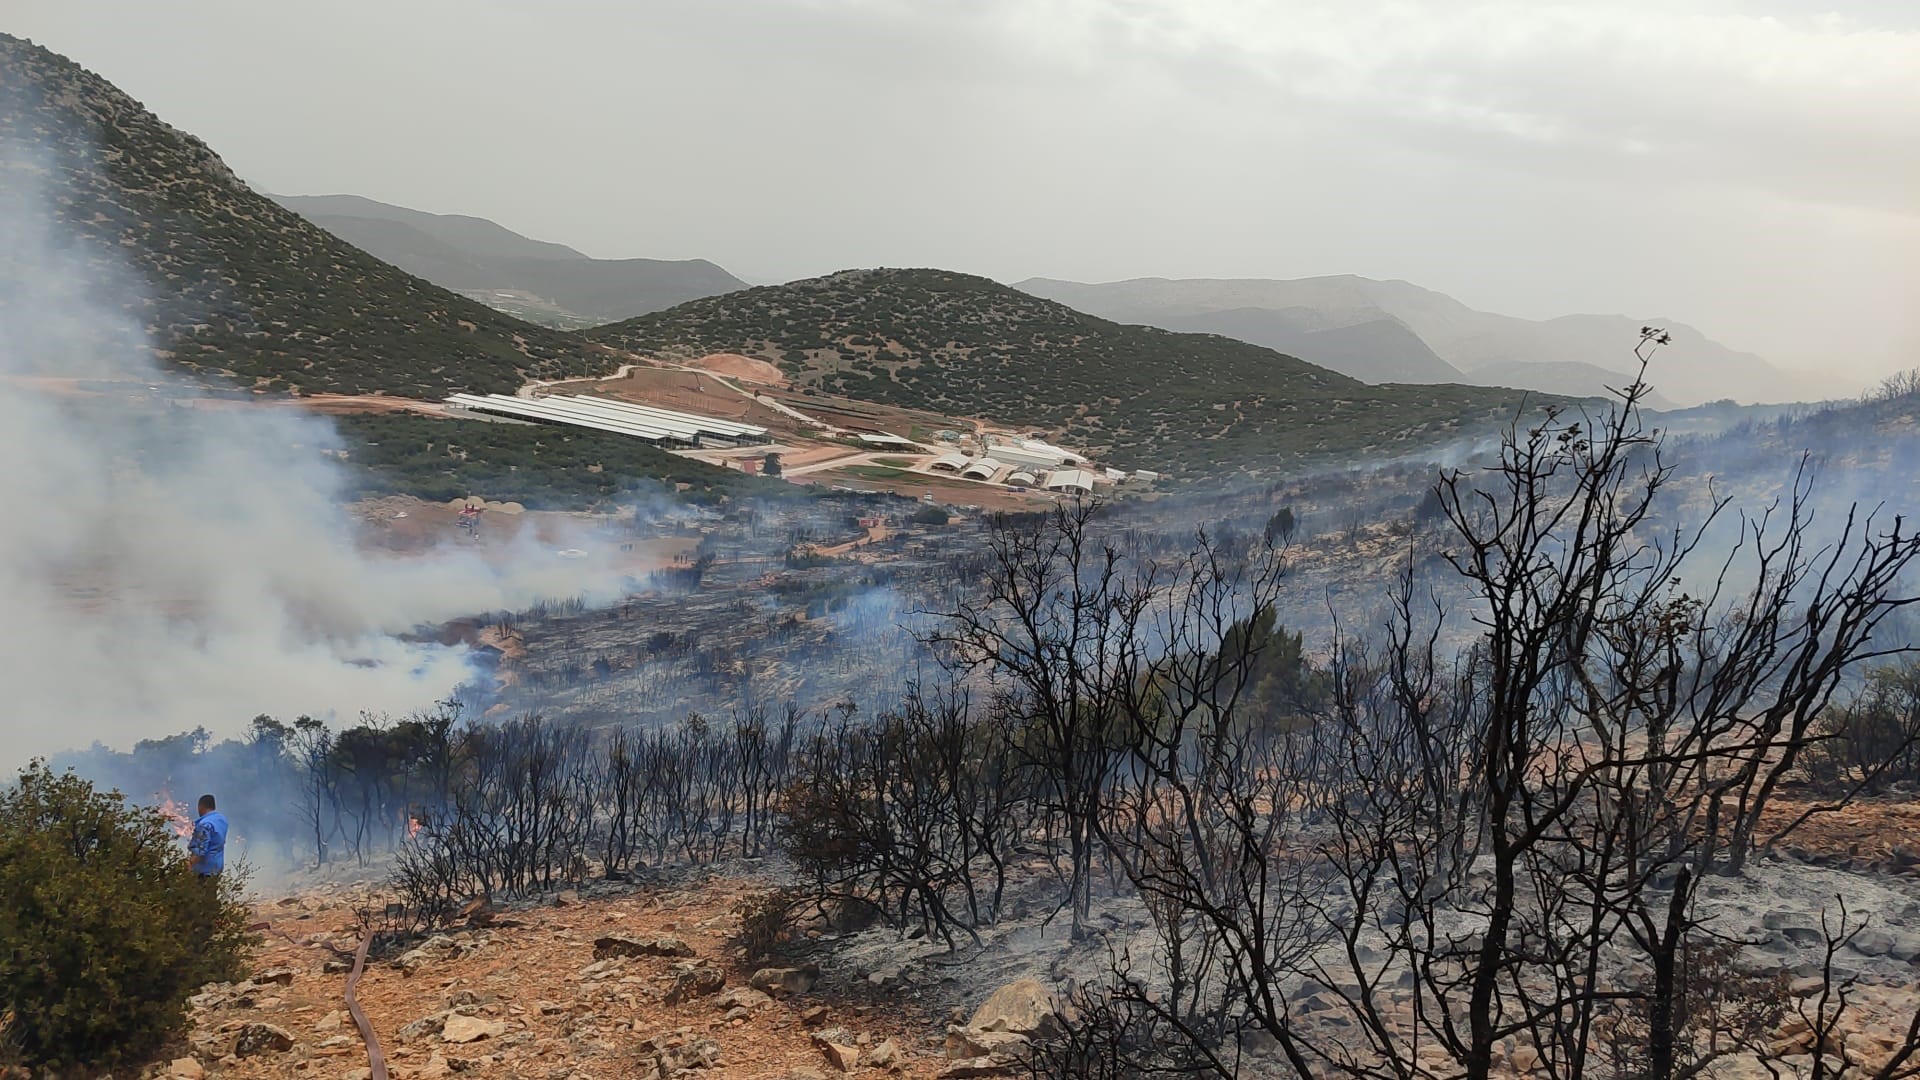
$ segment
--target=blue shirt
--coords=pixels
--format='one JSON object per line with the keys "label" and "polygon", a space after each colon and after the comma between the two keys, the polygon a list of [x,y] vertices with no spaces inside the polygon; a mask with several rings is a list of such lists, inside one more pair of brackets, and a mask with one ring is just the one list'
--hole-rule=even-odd
{"label": "blue shirt", "polygon": [[197,858],[194,868],[196,872],[204,876],[218,875],[224,868],[224,850],[229,828],[227,820],[219,811],[212,811],[197,819],[188,849],[189,853]]}

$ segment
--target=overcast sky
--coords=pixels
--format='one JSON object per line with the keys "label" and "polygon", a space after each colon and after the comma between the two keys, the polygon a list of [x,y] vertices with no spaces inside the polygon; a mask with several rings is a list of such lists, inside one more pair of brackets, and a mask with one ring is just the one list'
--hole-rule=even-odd
{"label": "overcast sky", "polygon": [[1920,4],[1912,0],[1600,0],[1580,2],[1189,0],[770,0],[261,2],[10,0],[0,23],[102,73],[173,124],[202,137],[256,187],[285,194],[353,193],[436,212],[472,213],[597,256],[706,257],[753,281],[781,280],[855,266],[939,266],[997,277],[1298,276],[1337,273],[1408,279],[1482,308],[1533,317],[1588,311],[1684,319],[1729,344],[1856,381],[1920,363]]}

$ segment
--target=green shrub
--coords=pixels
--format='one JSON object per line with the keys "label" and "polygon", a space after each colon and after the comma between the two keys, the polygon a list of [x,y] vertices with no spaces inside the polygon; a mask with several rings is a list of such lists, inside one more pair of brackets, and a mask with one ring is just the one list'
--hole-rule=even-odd
{"label": "green shrub", "polygon": [[211,886],[193,874],[165,818],[152,809],[129,806],[117,792],[102,792],[72,773],[57,775],[36,760],[0,798],[0,960],[0,1014],[6,1017],[0,1056],[33,1068],[109,1067],[148,1058],[185,1027],[187,998],[205,983],[239,978],[249,944],[239,876],[231,868]]}

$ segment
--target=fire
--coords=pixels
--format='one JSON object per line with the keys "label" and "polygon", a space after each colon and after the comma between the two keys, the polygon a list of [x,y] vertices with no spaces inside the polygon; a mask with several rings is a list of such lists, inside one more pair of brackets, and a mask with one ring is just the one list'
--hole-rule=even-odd
{"label": "fire", "polygon": [[195,828],[193,817],[189,814],[187,806],[172,799],[169,794],[162,792],[159,797],[158,809],[169,821],[170,826],[179,838],[186,839],[191,837]]}
{"label": "fire", "polygon": [[409,816],[407,824],[407,835],[409,840],[413,840],[423,827],[423,823],[419,819]]}

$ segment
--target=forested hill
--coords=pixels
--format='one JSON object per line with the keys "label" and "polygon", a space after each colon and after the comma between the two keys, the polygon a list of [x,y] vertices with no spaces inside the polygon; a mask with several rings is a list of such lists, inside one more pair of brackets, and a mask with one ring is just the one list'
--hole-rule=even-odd
{"label": "forested hill", "polygon": [[1180,333],[1110,322],[978,277],[936,269],[864,269],[708,298],[586,332],[588,338],[618,348],[663,355],[739,352],[777,362],[798,384],[852,397],[1043,428],[1127,466],[1213,474],[1310,458],[1390,454],[1434,443],[1511,414],[1521,401],[1519,392],[1464,386],[1372,386],[1265,348],[1217,335]]}
{"label": "forested hill", "polygon": [[[441,396],[458,390],[511,391],[527,378],[611,367],[613,361],[569,335],[531,326],[381,262],[250,189],[201,141],[166,124],[106,80],[31,42],[0,33],[0,169],[12,198],[28,200],[27,213],[56,212],[56,243],[73,242],[90,268],[87,287],[105,302],[125,309],[170,361],[262,389]],[[26,244],[0,251],[0,317],[23,293],[7,284],[43,272]]]}

